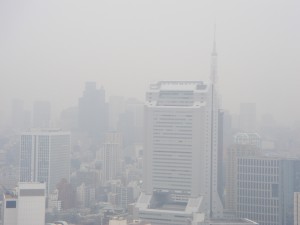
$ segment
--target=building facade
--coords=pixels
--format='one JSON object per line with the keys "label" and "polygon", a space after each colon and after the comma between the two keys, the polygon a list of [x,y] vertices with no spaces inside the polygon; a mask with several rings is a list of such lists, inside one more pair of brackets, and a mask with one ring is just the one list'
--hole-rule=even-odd
{"label": "building facade", "polygon": [[40,130],[22,133],[21,137],[20,152],[20,175],[19,182],[45,182],[47,186],[47,193],[51,193],[55,189],[57,184],[63,179],[67,179],[69,182],[70,174],[70,133],[61,131],[56,129],[49,129],[45,130]]}
{"label": "building facade", "polygon": [[300,225],[300,192],[295,192],[294,195],[294,211],[293,209],[294,213],[294,225]]}
{"label": "building facade", "polygon": [[51,106],[50,102],[46,101],[35,101],[33,107],[33,127],[38,128],[48,128],[50,127],[51,113]]}
{"label": "building facade", "polygon": [[5,225],[40,225],[45,224],[45,218],[46,196],[46,187],[45,183],[42,183],[20,182],[14,193],[8,193],[4,195],[3,213],[2,224]]}
{"label": "building facade", "polygon": [[78,125],[79,131],[85,133],[89,136],[93,138],[100,139],[104,138],[104,135],[107,130],[108,126],[108,109],[107,104],[105,100],[105,90],[102,88],[97,90],[96,82],[86,82],[85,89],[83,93],[83,96],[79,98],[78,105]]}
{"label": "building facade", "polygon": [[102,182],[106,183],[109,181],[114,180],[118,177],[117,176],[121,174],[121,170],[122,148],[122,135],[121,133],[113,132],[109,132],[111,133],[106,133],[104,143],[100,151],[100,153],[102,160]]}
{"label": "building facade", "polygon": [[294,192],[300,190],[300,160],[292,159],[287,159],[276,157],[268,157],[263,154],[260,149],[253,145],[244,145],[236,144],[229,149],[228,154],[229,159],[227,166],[226,198],[225,206],[226,210],[236,215],[240,218],[247,218],[255,221],[262,225],[286,225],[293,224],[293,204]]}
{"label": "building facade", "polygon": [[[181,210],[182,216],[181,220],[191,219],[191,215],[196,212],[215,217],[222,216],[223,207],[219,196],[218,175],[218,153],[220,150],[218,144],[218,126],[219,112],[217,107],[218,103],[213,92],[213,86],[204,83],[200,81],[190,82],[181,82],[172,81],[168,82],[160,82],[151,86],[146,96],[145,113],[145,136],[143,192],[136,206],[140,207],[139,214],[139,218],[147,221],[147,215],[149,210],[161,219],[165,216],[169,215],[173,224],[182,223],[179,219],[176,223],[176,216]],[[190,208],[188,207],[194,200],[195,204]],[[169,205],[177,205],[175,209]],[[150,222],[155,224],[153,217]],[[164,208],[163,204],[162,198],[166,204]],[[151,202],[158,202],[152,205]]]}

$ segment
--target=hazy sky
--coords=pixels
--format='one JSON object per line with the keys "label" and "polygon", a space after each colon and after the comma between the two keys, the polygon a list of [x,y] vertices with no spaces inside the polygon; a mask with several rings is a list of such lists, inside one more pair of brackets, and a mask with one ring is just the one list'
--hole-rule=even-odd
{"label": "hazy sky", "polygon": [[217,45],[219,57],[219,87],[223,101],[223,107],[237,113],[240,102],[256,102],[260,113],[271,112],[277,120],[283,121],[286,117],[288,122],[300,119],[300,107],[298,99],[300,93],[300,0],[221,0],[217,1],[137,0],[35,0],[0,0],[0,108],[0,112],[9,111],[11,98],[23,98],[29,108],[34,100],[49,100],[56,110],[77,104],[78,97],[82,94],[85,81],[97,81],[98,85],[105,88],[107,95],[117,95],[134,96],[142,100],[149,84],[161,80],[208,80],[210,68],[210,55],[212,47],[214,19],[217,21]]}

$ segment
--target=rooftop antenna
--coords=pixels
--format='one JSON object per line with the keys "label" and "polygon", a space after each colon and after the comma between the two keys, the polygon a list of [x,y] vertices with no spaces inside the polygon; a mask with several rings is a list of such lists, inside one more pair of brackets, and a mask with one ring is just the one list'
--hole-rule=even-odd
{"label": "rooftop antenna", "polygon": [[216,40],[216,21],[214,24],[214,30],[213,47],[211,57],[211,74],[210,79],[213,84],[216,84],[217,82],[217,57]]}

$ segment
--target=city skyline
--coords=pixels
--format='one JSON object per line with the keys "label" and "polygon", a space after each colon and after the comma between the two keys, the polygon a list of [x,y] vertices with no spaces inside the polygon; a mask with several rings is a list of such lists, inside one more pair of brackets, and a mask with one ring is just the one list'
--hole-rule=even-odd
{"label": "city skyline", "polygon": [[[62,109],[75,105],[86,81],[95,81],[106,89],[107,95],[134,96],[143,101],[144,92],[149,84],[161,80],[209,80],[209,57],[213,36],[213,21],[216,16],[219,53],[220,91],[224,108],[236,113],[241,102],[256,102],[259,114],[272,113],[277,121],[288,124],[299,119],[299,108],[285,100],[297,95],[297,83],[299,71],[299,28],[299,1],[293,0],[263,1],[241,1],[231,0],[224,3],[220,1],[184,4],[172,1],[161,3],[152,3],[133,0],[126,4],[116,0],[109,3],[85,3],[76,1],[56,3],[38,3],[31,0],[23,10],[5,1],[0,3],[1,16],[0,25],[6,33],[0,37],[1,53],[1,75],[6,82],[0,86],[1,115],[7,115],[11,98],[23,98],[28,105],[37,100],[46,100],[51,102],[56,116]],[[129,80],[135,80],[134,88],[130,85]],[[56,92],[51,91],[52,87],[56,87]],[[54,33],[61,33],[59,37]],[[285,94],[281,95],[283,88]],[[66,91],[65,86],[69,87]]]}
{"label": "city skyline", "polygon": [[79,0],[47,1],[0,0],[0,109],[0,185],[1,225],[19,225],[30,224],[31,220],[40,225],[64,224],[81,225],[145,224],[151,225],[300,225],[300,108],[296,100],[299,95],[300,53],[300,0],[235,0],[173,1],[133,0],[85,1]]}

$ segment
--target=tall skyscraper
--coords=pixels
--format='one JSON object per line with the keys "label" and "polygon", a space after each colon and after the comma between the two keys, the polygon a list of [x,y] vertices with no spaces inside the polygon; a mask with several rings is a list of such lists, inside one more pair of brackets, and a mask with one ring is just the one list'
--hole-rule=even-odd
{"label": "tall skyscraper", "polygon": [[51,107],[50,102],[46,101],[35,101],[33,107],[33,127],[38,128],[47,128],[50,126],[51,114]]}
{"label": "tall skyscraper", "polygon": [[166,81],[151,85],[146,95],[146,100],[144,118],[144,128],[145,132],[144,143],[144,168],[143,191],[135,205],[135,216],[154,225],[174,225],[193,224],[197,225],[258,224],[248,220],[223,218],[223,204],[221,199],[223,194],[222,172],[223,166],[222,150],[223,128],[222,124],[223,114],[219,109],[217,86],[217,58],[216,43],[215,38],[211,58],[211,68],[210,85],[200,81]]}
{"label": "tall skyscraper", "polygon": [[30,183],[20,183],[16,189],[16,191],[12,193],[8,193],[4,194],[3,207],[3,212],[2,225],[41,225],[45,224],[45,218],[46,196],[46,188],[45,183],[34,183],[28,182]]}
{"label": "tall skyscraper", "polygon": [[97,139],[101,139],[104,138],[104,135],[108,128],[108,109],[107,105],[105,101],[105,92],[103,88],[97,89],[95,82],[87,82],[85,88],[83,95],[79,100],[78,111],[79,127],[79,131],[87,133],[90,136]]}
{"label": "tall skyscraper", "polygon": [[49,193],[53,191],[62,178],[66,178],[69,182],[70,172],[70,133],[61,131],[56,129],[49,129],[45,130],[41,130],[26,132],[21,135],[20,158],[20,182],[46,182],[47,186],[47,192]]}
{"label": "tall skyscraper", "polygon": [[[199,213],[203,213],[209,217],[218,217],[222,216],[222,204],[219,196],[218,187],[218,120],[219,112],[217,108],[217,100],[213,101],[213,85],[209,85],[199,81],[184,82],[170,81],[168,82],[160,82],[151,86],[146,96],[145,115],[145,129],[144,172],[143,188],[144,192],[141,196],[137,204],[140,213],[139,215],[142,220],[148,216],[147,212],[159,209],[160,217],[163,217],[164,210],[170,210],[176,207],[186,213],[182,218],[195,220],[191,212]],[[176,221],[176,212],[173,212],[172,224],[179,224],[183,221]],[[155,202],[157,200],[157,204],[149,204]]]}

